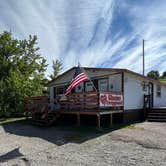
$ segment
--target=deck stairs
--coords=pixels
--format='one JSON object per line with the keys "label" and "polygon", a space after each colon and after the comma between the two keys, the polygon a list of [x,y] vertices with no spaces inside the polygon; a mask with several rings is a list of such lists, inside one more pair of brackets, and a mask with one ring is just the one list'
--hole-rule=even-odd
{"label": "deck stairs", "polygon": [[58,113],[57,113],[52,112],[48,113],[48,121],[47,126],[51,126],[52,125],[58,120],[61,115],[62,114]]}
{"label": "deck stairs", "polygon": [[154,108],[150,110],[147,117],[147,121],[152,122],[166,122],[166,108]]}
{"label": "deck stairs", "polygon": [[50,126],[54,124],[58,119],[60,117],[60,113],[53,112],[49,112],[47,115],[47,118],[46,118],[42,115],[44,114],[36,113],[34,118],[32,120],[32,124],[40,126]]}

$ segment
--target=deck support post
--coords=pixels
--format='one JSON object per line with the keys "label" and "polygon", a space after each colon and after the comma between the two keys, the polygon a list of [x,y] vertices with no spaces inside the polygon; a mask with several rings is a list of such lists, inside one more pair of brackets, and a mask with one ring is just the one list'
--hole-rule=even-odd
{"label": "deck support post", "polygon": [[77,126],[80,126],[80,113],[78,111],[77,116]]}
{"label": "deck support post", "polygon": [[112,125],[112,112],[110,115],[110,128]]}
{"label": "deck support post", "polygon": [[100,130],[101,125],[100,122],[100,114],[97,114],[97,126]]}

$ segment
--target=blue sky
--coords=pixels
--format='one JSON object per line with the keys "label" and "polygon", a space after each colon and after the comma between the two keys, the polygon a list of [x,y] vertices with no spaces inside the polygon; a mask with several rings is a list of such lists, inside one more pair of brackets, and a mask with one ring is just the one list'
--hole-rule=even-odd
{"label": "blue sky", "polygon": [[38,36],[38,44],[40,48],[40,53],[46,58],[49,65],[47,71],[47,75],[51,73],[52,69],[52,60],[57,59],[61,60],[63,64],[63,71],[78,64],[78,60],[82,66],[101,67],[126,68],[142,73],[142,39],[145,39],[145,56],[146,72],[152,70],[158,70],[162,72],[166,70],[166,0],[0,0],[0,32],[12,30],[14,36],[20,38],[20,39],[27,38],[30,33]]}

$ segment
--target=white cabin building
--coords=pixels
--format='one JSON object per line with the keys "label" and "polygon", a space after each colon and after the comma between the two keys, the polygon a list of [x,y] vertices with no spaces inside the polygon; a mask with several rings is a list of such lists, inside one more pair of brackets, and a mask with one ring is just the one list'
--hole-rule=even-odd
{"label": "white cabin building", "polygon": [[125,69],[103,68],[94,68],[84,67],[82,68],[83,72],[87,74],[91,81],[87,81],[79,85],[73,90],[69,96],[67,96],[67,101],[62,101],[61,103],[61,98],[69,85],[73,77],[76,67],[74,67],[60,75],[55,79],[49,82],[48,85],[50,92],[49,96],[53,111],[62,111],[65,113],[70,113],[91,114],[94,112],[98,114],[102,114],[117,113],[121,113],[125,122],[133,121],[142,119],[146,112],[146,109],[149,109],[157,107],[166,107],[166,84],[161,83],[158,81],[147,77],[132,71]]}

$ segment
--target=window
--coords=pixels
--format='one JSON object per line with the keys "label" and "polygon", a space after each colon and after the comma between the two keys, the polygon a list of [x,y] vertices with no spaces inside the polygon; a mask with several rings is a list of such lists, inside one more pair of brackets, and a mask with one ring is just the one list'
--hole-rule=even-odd
{"label": "window", "polygon": [[54,87],[54,99],[55,99],[54,103],[57,104],[61,98],[63,95],[64,97],[65,89],[66,91],[66,86],[58,86]]}
{"label": "window", "polygon": [[161,97],[161,86],[159,85],[157,85],[156,95],[157,97]]}
{"label": "window", "polygon": [[65,87],[57,87],[56,91],[57,89],[57,95],[59,95],[64,94],[65,90]]}
{"label": "window", "polygon": [[88,81],[88,82],[85,83],[85,90],[86,92],[93,91],[94,91],[93,85],[94,87],[93,82]]}
{"label": "window", "polygon": [[122,90],[122,78],[121,74],[116,74],[114,75],[110,75],[109,78],[109,91],[117,91],[118,92]]}
{"label": "window", "polygon": [[102,79],[98,81],[99,91],[108,91],[108,79]]}
{"label": "window", "polygon": [[56,87],[53,88],[54,97],[55,99],[57,95],[56,91]]}
{"label": "window", "polygon": [[142,89],[143,91],[147,91],[148,87],[148,86],[147,82],[143,81],[142,85]]}
{"label": "window", "polygon": [[78,92],[83,92],[84,90],[84,84],[83,83],[79,84],[75,89],[76,94]]}

